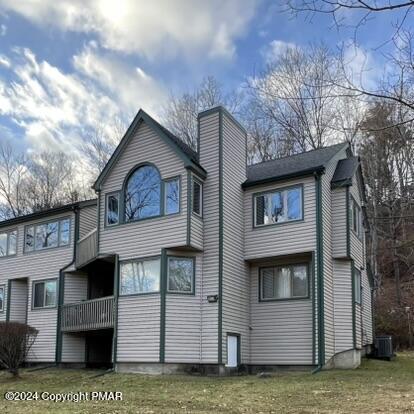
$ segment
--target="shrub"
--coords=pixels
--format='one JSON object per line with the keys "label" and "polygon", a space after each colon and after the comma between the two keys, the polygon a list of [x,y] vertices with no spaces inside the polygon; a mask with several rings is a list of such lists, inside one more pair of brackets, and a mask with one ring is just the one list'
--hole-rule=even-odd
{"label": "shrub", "polygon": [[38,332],[36,329],[28,325],[16,322],[0,322],[0,365],[8,371],[15,377],[19,377],[19,368],[25,360],[31,347],[36,339]]}

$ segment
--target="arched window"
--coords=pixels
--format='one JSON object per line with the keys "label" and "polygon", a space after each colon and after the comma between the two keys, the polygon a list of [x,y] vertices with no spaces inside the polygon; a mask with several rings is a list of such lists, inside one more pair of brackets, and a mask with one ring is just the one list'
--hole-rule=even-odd
{"label": "arched window", "polygon": [[141,219],[148,217],[159,216],[161,212],[161,177],[156,167],[149,165],[144,165],[135,170],[129,177],[125,185],[125,222]]}

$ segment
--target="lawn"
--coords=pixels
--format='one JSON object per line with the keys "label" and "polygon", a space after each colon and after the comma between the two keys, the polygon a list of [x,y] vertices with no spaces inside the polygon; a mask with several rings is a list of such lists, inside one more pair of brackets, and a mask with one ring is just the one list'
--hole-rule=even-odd
{"label": "lawn", "polygon": [[[256,376],[225,377],[221,378],[190,376],[160,376],[154,377],[130,374],[112,374],[96,377],[97,371],[51,369],[36,371],[22,370],[22,379],[12,380],[4,371],[0,372],[0,413],[45,413],[49,412],[72,413],[179,413],[183,412],[206,413],[395,413],[414,412],[414,353],[401,353],[393,362],[366,360],[359,369],[351,371],[327,371],[312,375],[307,372],[282,373],[268,378],[260,378]],[[32,391],[56,393],[66,393],[82,391],[122,391],[124,401],[85,401],[81,402],[19,401],[8,402],[4,398],[5,391]]]}

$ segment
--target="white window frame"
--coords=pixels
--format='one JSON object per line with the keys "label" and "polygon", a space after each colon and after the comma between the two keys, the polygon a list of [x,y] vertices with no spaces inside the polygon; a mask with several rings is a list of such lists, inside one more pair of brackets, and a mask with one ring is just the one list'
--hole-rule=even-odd
{"label": "white window frame", "polygon": [[[203,183],[197,179],[193,177],[192,180],[192,192],[191,190],[192,205],[191,207],[192,213],[199,217],[203,217]],[[199,213],[195,211],[194,210],[194,198],[195,200],[194,193],[194,185],[195,183],[199,185],[200,189],[199,197],[200,211]]]}
{"label": "white window frame", "polygon": [[[15,228],[10,230],[4,231],[0,231],[0,235],[6,234],[6,254],[2,256],[0,256],[0,259],[3,258],[17,255],[18,243],[18,232],[17,228]],[[15,233],[16,237],[16,249],[15,253],[10,254],[10,235],[11,233]]]}
{"label": "white window frame", "polygon": [[[107,193],[105,196],[105,226],[107,227],[111,227],[116,226],[120,224],[120,216],[121,218],[120,211],[120,192],[110,192],[112,193]],[[108,223],[109,203],[109,198],[112,197],[116,197],[116,198],[118,202],[118,219],[116,223]]]}
{"label": "white window frame", "polygon": [[[54,308],[57,306],[59,293],[58,290],[58,282],[57,278],[53,278],[49,279],[41,279],[33,281],[32,288],[32,308],[33,310]],[[56,283],[55,284],[56,292],[55,303],[52,305],[45,305],[46,295],[46,284],[52,282]],[[36,285],[40,284],[43,283],[44,285],[43,290],[44,288],[43,297],[43,306],[35,306],[35,299]]]}
{"label": "white window frame", "polygon": [[[303,196],[304,189],[302,184],[296,185],[287,187],[264,192],[258,193],[253,195],[253,210],[254,218],[253,216],[254,223],[254,227],[262,227],[274,225],[278,225],[286,223],[290,223],[304,220],[304,203]],[[275,193],[281,193],[283,202],[283,208],[284,214],[286,219],[275,223],[269,223],[257,224],[257,201],[259,197],[268,197],[270,200]],[[300,218],[288,219],[288,204],[287,195],[289,190],[300,189],[300,198],[299,202],[300,208]]]}

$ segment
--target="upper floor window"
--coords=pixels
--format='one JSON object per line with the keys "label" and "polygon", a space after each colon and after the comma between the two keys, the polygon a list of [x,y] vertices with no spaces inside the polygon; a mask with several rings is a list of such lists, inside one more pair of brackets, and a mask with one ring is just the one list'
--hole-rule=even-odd
{"label": "upper floor window", "polygon": [[120,294],[123,295],[148,293],[155,292],[159,292],[160,288],[160,258],[155,259],[137,260],[133,260],[121,263],[120,270]]}
{"label": "upper floor window", "polygon": [[107,195],[106,202],[106,225],[109,226],[119,224],[119,193],[113,193],[115,194],[111,194]]}
{"label": "upper floor window", "polygon": [[4,309],[4,303],[5,289],[4,285],[2,286],[0,286],[0,311],[1,313]]}
{"label": "upper floor window", "polygon": [[352,229],[358,237],[361,237],[362,233],[361,218],[361,209],[353,197],[351,197],[350,200],[350,207],[351,223],[351,227]]}
{"label": "upper floor window", "polygon": [[154,166],[149,165],[145,165],[135,170],[128,179],[125,188],[125,220],[126,222],[150,217],[159,216],[161,212],[161,178],[159,172]]}
{"label": "upper floor window", "polygon": [[165,203],[164,207],[166,215],[178,213],[180,208],[180,183],[178,178],[176,178],[165,181]]}
{"label": "upper floor window", "polygon": [[52,307],[56,306],[57,300],[57,279],[52,279],[48,280],[34,282],[33,287],[33,308],[43,308]]}
{"label": "upper floor window", "polygon": [[263,193],[254,196],[255,222],[255,226],[261,226],[303,219],[303,190],[302,185],[281,190]]}
{"label": "upper floor window", "polygon": [[200,216],[202,216],[202,201],[203,203],[202,184],[198,181],[193,179],[192,184],[192,211],[196,214]]}
{"label": "upper floor window", "polygon": [[361,272],[359,269],[355,268],[354,269],[354,298],[356,303],[361,304],[361,279]]}
{"label": "upper floor window", "polygon": [[0,257],[7,256],[15,255],[17,250],[17,230],[13,230],[6,232],[0,233]]}
{"label": "upper floor window", "polygon": [[308,277],[308,270],[309,266],[306,264],[297,264],[293,265],[279,266],[274,267],[264,268],[260,270],[260,299],[264,301],[267,300],[275,300],[297,298],[304,298],[308,297]]}
{"label": "upper floor window", "polygon": [[47,222],[25,227],[25,244],[24,248],[25,252],[28,252],[36,250],[41,250],[56,247],[61,247],[69,245],[70,239],[70,218],[64,218],[64,219]]}

